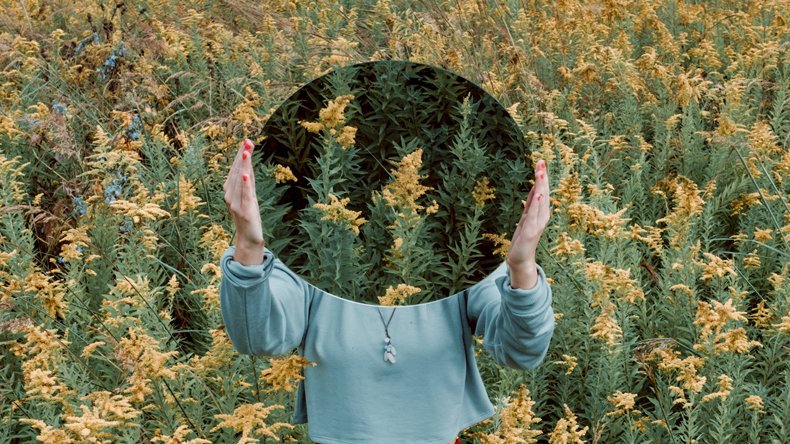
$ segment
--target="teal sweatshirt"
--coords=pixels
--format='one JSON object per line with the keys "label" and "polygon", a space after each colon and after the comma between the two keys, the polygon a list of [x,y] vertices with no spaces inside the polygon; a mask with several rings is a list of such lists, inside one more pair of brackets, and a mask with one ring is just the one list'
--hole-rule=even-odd
{"label": "teal sweatshirt", "polygon": [[[484,347],[498,364],[519,369],[534,368],[542,361],[547,351],[554,328],[551,291],[542,268],[538,266],[538,282],[532,289],[512,289],[508,267],[504,261],[493,273],[469,288],[448,297],[422,304],[391,307],[354,302],[317,288],[293,272],[266,247],[263,264],[243,265],[232,258],[236,247],[230,246],[221,257],[222,280],[220,286],[221,309],[227,332],[236,350],[245,354],[274,356],[288,354],[294,349],[317,366],[306,366],[298,391],[293,423],[308,423],[309,438],[323,444],[360,443],[398,444],[447,444],[461,430],[493,415],[494,411],[477,367],[473,350],[473,336],[482,337]],[[385,324],[389,319],[390,343],[396,350],[395,363],[385,360]]]}

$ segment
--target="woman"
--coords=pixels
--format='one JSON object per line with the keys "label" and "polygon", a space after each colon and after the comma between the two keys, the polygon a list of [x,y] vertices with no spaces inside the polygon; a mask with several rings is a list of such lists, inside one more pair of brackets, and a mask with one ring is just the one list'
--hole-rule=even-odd
{"label": "woman", "polygon": [[297,276],[265,247],[251,161],[253,144],[246,138],[240,147],[224,186],[225,198],[236,227],[235,245],[228,248],[220,258],[223,275],[220,290],[223,317],[231,342],[240,353],[260,355],[284,355],[297,347],[301,355],[318,365],[307,367],[300,385],[293,423],[308,423],[310,439],[323,444],[344,443],[450,443],[460,430],[493,415],[493,407],[486,393],[474,356],[472,335],[482,336],[484,346],[498,364],[519,368],[535,368],[545,357],[554,327],[551,292],[542,268],[536,263],[536,248],[550,215],[548,178],[545,160],[539,162],[535,172],[536,181],[529,194],[512,239],[508,257],[492,274],[460,293],[424,304],[387,307],[354,302],[321,290]]}

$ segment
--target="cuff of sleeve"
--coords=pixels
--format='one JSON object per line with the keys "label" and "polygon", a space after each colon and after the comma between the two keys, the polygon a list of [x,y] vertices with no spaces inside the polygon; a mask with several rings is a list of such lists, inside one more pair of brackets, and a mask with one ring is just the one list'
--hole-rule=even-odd
{"label": "cuff of sleeve", "polygon": [[275,256],[272,251],[264,246],[264,261],[260,264],[252,264],[244,265],[236,261],[233,257],[235,250],[235,246],[229,246],[221,256],[220,265],[223,275],[235,285],[247,288],[259,284],[268,278],[274,266]]}
{"label": "cuff of sleeve", "polygon": [[514,313],[523,315],[531,312],[543,310],[546,304],[551,302],[549,285],[546,279],[545,273],[541,266],[537,265],[538,278],[535,286],[529,289],[512,288],[509,269],[506,270],[506,274],[501,276],[496,279],[496,284],[502,296],[503,301]]}

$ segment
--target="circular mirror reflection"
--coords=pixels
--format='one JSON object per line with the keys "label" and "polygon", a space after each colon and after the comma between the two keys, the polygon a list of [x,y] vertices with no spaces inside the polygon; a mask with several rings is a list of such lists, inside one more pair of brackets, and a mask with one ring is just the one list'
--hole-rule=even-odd
{"label": "circular mirror reflection", "polygon": [[341,67],[309,82],[286,99],[269,118],[263,131],[266,138],[257,149],[256,184],[267,245],[285,264],[313,285],[342,298],[373,304],[416,304],[444,298],[468,288],[495,270],[503,261],[533,176],[528,147],[515,121],[498,101],[473,82],[441,68],[407,61],[374,61]]}

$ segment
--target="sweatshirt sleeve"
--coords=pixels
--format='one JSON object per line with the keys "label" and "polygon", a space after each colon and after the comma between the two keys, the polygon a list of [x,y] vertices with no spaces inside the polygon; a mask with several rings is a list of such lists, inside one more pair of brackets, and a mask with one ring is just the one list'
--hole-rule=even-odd
{"label": "sweatshirt sleeve", "polygon": [[301,343],[307,324],[309,304],[312,296],[311,286],[282,263],[268,248],[264,248],[264,261],[260,264],[243,265],[234,259],[235,246],[230,246],[221,256],[220,263],[222,278],[220,285],[220,294],[221,310],[226,330],[235,349],[244,354],[275,356],[287,354]]}
{"label": "sweatshirt sleeve", "polygon": [[498,364],[519,369],[529,369],[537,367],[544,360],[554,329],[554,319],[552,305],[552,293],[542,267],[537,266],[538,278],[536,285],[530,289],[515,289],[511,287],[509,267],[503,262],[496,271],[469,289],[467,305],[467,315],[475,335],[482,335],[484,347]]}

